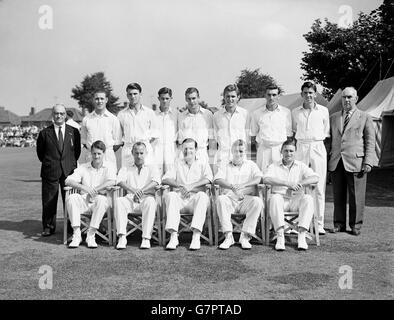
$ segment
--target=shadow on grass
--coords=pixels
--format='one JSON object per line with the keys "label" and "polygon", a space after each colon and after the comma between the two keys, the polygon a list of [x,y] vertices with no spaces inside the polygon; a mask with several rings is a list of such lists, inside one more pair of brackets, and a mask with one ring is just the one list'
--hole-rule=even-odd
{"label": "shadow on grass", "polygon": [[14,179],[14,181],[24,182],[31,183],[40,183],[41,181],[42,180],[32,179]]}
{"label": "shadow on grass", "polygon": [[29,239],[35,241],[46,243],[55,244],[63,244],[63,236],[62,229],[55,232],[52,236],[46,237],[41,236],[42,229],[42,225],[41,221],[35,220],[12,221],[6,220],[0,220],[0,230],[13,231],[22,232],[25,239]]}

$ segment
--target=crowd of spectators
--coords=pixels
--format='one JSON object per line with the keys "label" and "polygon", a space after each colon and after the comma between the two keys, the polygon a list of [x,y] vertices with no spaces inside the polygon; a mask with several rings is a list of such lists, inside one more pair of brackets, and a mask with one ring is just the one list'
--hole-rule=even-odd
{"label": "crowd of spectators", "polygon": [[0,147],[36,147],[36,142],[39,132],[43,128],[40,128],[34,125],[30,126],[19,126],[7,126],[0,129]]}

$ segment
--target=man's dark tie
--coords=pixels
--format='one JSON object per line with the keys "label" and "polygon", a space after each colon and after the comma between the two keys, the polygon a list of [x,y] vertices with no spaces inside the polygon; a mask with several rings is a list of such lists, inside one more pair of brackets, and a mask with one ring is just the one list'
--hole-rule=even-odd
{"label": "man's dark tie", "polygon": [[59,147],[62,152],[63,149],[63,136],[62,131],[60,126],[59,128],[58,135],[58,139]]}
{"label": "man's dark tie", "polygon": [[348,111],[346,111],[345,120],[344,119],[343,130],[343,134],[345,130],[347,125],[348,125],[350,118],[350,112]]}

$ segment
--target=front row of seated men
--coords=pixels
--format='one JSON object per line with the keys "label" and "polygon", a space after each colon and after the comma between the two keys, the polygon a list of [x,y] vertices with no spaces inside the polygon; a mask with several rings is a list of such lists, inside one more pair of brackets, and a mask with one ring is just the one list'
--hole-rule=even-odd
{"label": "front row of seated men", "polygon": [[117,184],[127,192],[127,196],[117,198],[114,216],[118,238],[117,249],[125,249],[127,244],[126,234],[127,214],[133,211],[140,210],[142,214],[142,240],[140,248],[148,249],[155,219],[156,210],[155,189],[159,184],[166,185],[172,188],[164,195],[167,217],[165,228],[171,235],[170,240],[166,248],[174,251],[178,245],[178,232],[181,210],[193,211],[191,226],[193,233],[190,250],[200,250],[200,237],[204,224],[210,199],[204,189],[206,184],[213,182],[222,189],[217,198],[216,205],[218,216],[225,238],[218,248],[225,250],[234,244],[232,231],[231,214],[238,212],[246,215],[239,240],[242,249],[251,249],[250,239],[255,233],[258,219],[263,209],[263,200],[255,194],[256,185],[263,182],[272,186],[272,193],[269,203],[269,211],[277,237],[275,249],[279,251],[285,250],[284,231],[285,224],[284,211],[299,211],[298,226],[298,249],[304,250],[308,248],[305,237],[313,218],[314,204],[312,196],[304,194],[304,186],[318,182],[319,176],[308,166],[294,159],[296,148],[296,141],[291,139],[284,142],[281,149],[282,160],[270,165],[264,176],[254,162],[246,159],[246,143],[242,140],[236,140],[232,147],[232,160],[225,165],[221,166],[214,178],[209,163],[196,158],[197,142],[189,138],[182,142],[183,158],[177,161],[174,167],[165,173],[161,180],[156,166],[145,166],[146,147],[143,142],[137,142],[132,149],[134,164],[129,167],[122,167],[116,177],[116,167],[103,161],[105,146],[103,142],[97,140],[91,147],[92,162],[81,165],[66,180],[66,184],[81,191],[81,194],[71,194],[66,203],[74,233],[69,247],[74,248],[81,244],[80,214],[88,210],[93,211],[86,239],[87,247],[96,248],[95,234],[104,215],[111,203],[105,195],[107,187]]}

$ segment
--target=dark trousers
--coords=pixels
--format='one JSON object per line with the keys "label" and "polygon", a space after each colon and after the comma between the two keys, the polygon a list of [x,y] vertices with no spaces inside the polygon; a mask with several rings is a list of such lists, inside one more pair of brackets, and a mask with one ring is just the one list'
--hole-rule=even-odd
{"label": "dark trousers", "polygon": [[63,203],[64,208],[65,196],[65,192],[64,190],[66,177],[62,173],[62,176],[57,180],[52,181],[44,179],[42,179],[42,205],[43,209],[42,214],[42,220],[43,228],[50,228],[51,232],[55,232],[56,226],[56,222],[57,204],[59,189],[59,184],[60,184]]}
{"label": "dark trousers", "polygon": [[367,174],[348,172],[345,169],[341,158],[336,168],[332,173],[332,179],[334,202],[334,226],[346,228],[346,214],[347,192],[349,195],[349,226],[352,228],[361,229],[363,218],[365,203],[365,198]]}

